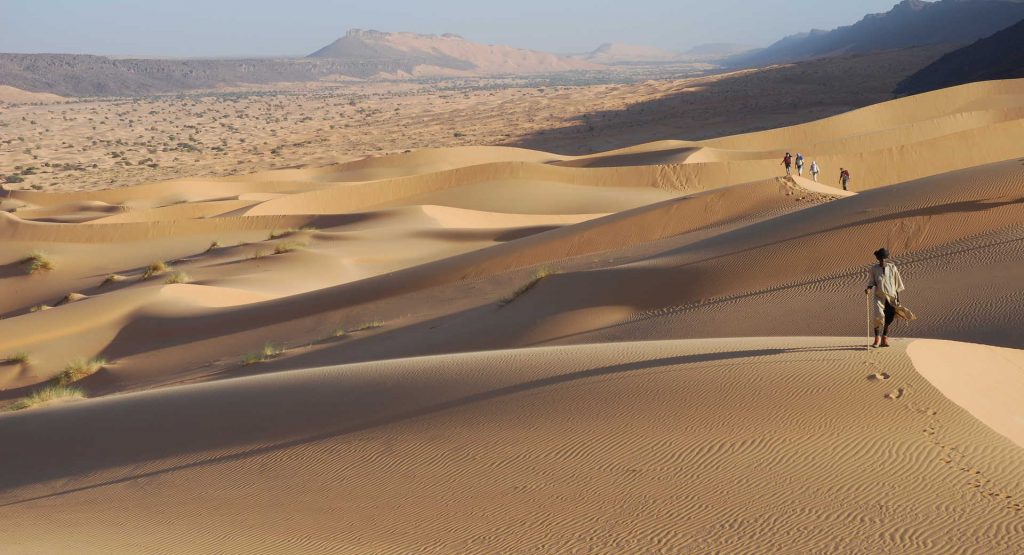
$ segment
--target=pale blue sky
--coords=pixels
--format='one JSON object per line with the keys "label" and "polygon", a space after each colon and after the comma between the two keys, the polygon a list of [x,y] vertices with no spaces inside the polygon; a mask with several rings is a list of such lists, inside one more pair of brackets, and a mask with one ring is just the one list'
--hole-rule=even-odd
{"label": "pale blue sky", "polygon": [[706,42],[737,42],[762,46],[789,34],[813,28],[830,28],[855,22],[868,13],[887,11],[898,0],[591,0],[84,0],[0,0],[0,52],[55,52],[182,57],[245,56],[295,56],[308,54],[340,36],[349,28],[460,34],[471,40],[564,53],[590,51],[605,41],[647,44],[678,51]]}

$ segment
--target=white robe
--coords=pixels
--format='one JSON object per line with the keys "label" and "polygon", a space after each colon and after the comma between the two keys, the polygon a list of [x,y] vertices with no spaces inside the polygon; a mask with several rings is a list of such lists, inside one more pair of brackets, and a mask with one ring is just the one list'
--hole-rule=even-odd
{"label": "white robe", "polygon": [[905,289],[899,270],[893,263],[887,261],[884,268],[880,265],[872,266],[869,276],[868,287],[874,286],[874,306],[873,315],[876,328],[884,325],[884,306],[886,301],[895,306],[898,301],[898,294]]}

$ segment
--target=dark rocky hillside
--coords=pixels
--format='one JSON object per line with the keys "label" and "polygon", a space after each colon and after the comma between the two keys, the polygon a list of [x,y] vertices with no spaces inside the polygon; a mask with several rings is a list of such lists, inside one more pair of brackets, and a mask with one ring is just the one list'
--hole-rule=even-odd
{"label": "dark rocky hillside", "polygon": [[947,54],[935,62],[900,83],[895,92],[900,95],[916,94],[971,82],[1002,79],[1024,78],[1024,18],[1020,22],[989,37],[963,48]]}
{"label": "dark rocky hillside", "polygon": [[210,88],[223,85],[258,84],[292,81],[314,81],[333,76],[368,77],[384,72],[410,70],[409,64],[399,60],[273,59],[197,60],[122,59],[88,55],[54,54],[0,54],[0,85],[7,85],[28,91],[53,93],[65,96],[107,96],[140,95]]}
{"label": "dark rocky hillside", "polygon": [[840,55],[941,44],[950,44],[950,50],[988,36],[1024,18],[1024,3],[1012,0],[941,0],[933,3],[920,0],[903,0],[887,13],[868,15],[857,23],[829,31],[817,30],[787,37],[764,49],[743,53],[727,59],[726,64],[737,67],[753,67]]}

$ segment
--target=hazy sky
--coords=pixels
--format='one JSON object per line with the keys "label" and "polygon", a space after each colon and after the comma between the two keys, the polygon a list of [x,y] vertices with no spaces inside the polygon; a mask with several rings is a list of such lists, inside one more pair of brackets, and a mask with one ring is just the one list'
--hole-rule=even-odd
{"label": "hazy sky", "polygon": [[886,11],[898,0],[393,0],[0,0],[0,52],[54,52],[185,57],[238,56],[292,56],[308,54],[337,38],[350,28],[437,33],[454,32],[471,40],[564,53],[590,51],[605,41],[647,44],[677,51],[706,42],[737,42],[762,46],[789,34],[813,28],[829,29],[857,21],[866,13]]}

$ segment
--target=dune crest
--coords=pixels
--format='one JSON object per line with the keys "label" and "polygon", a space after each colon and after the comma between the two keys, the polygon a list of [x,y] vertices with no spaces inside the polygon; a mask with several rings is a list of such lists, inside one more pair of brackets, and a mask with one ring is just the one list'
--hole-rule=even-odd
{"label": "dune crest", "polygon": [[918,371],[945,395],[990,427],[1024,448],[1024,351],[982,345],[955,343],[946,341],[920,340],[910,344],[906,350]]}

